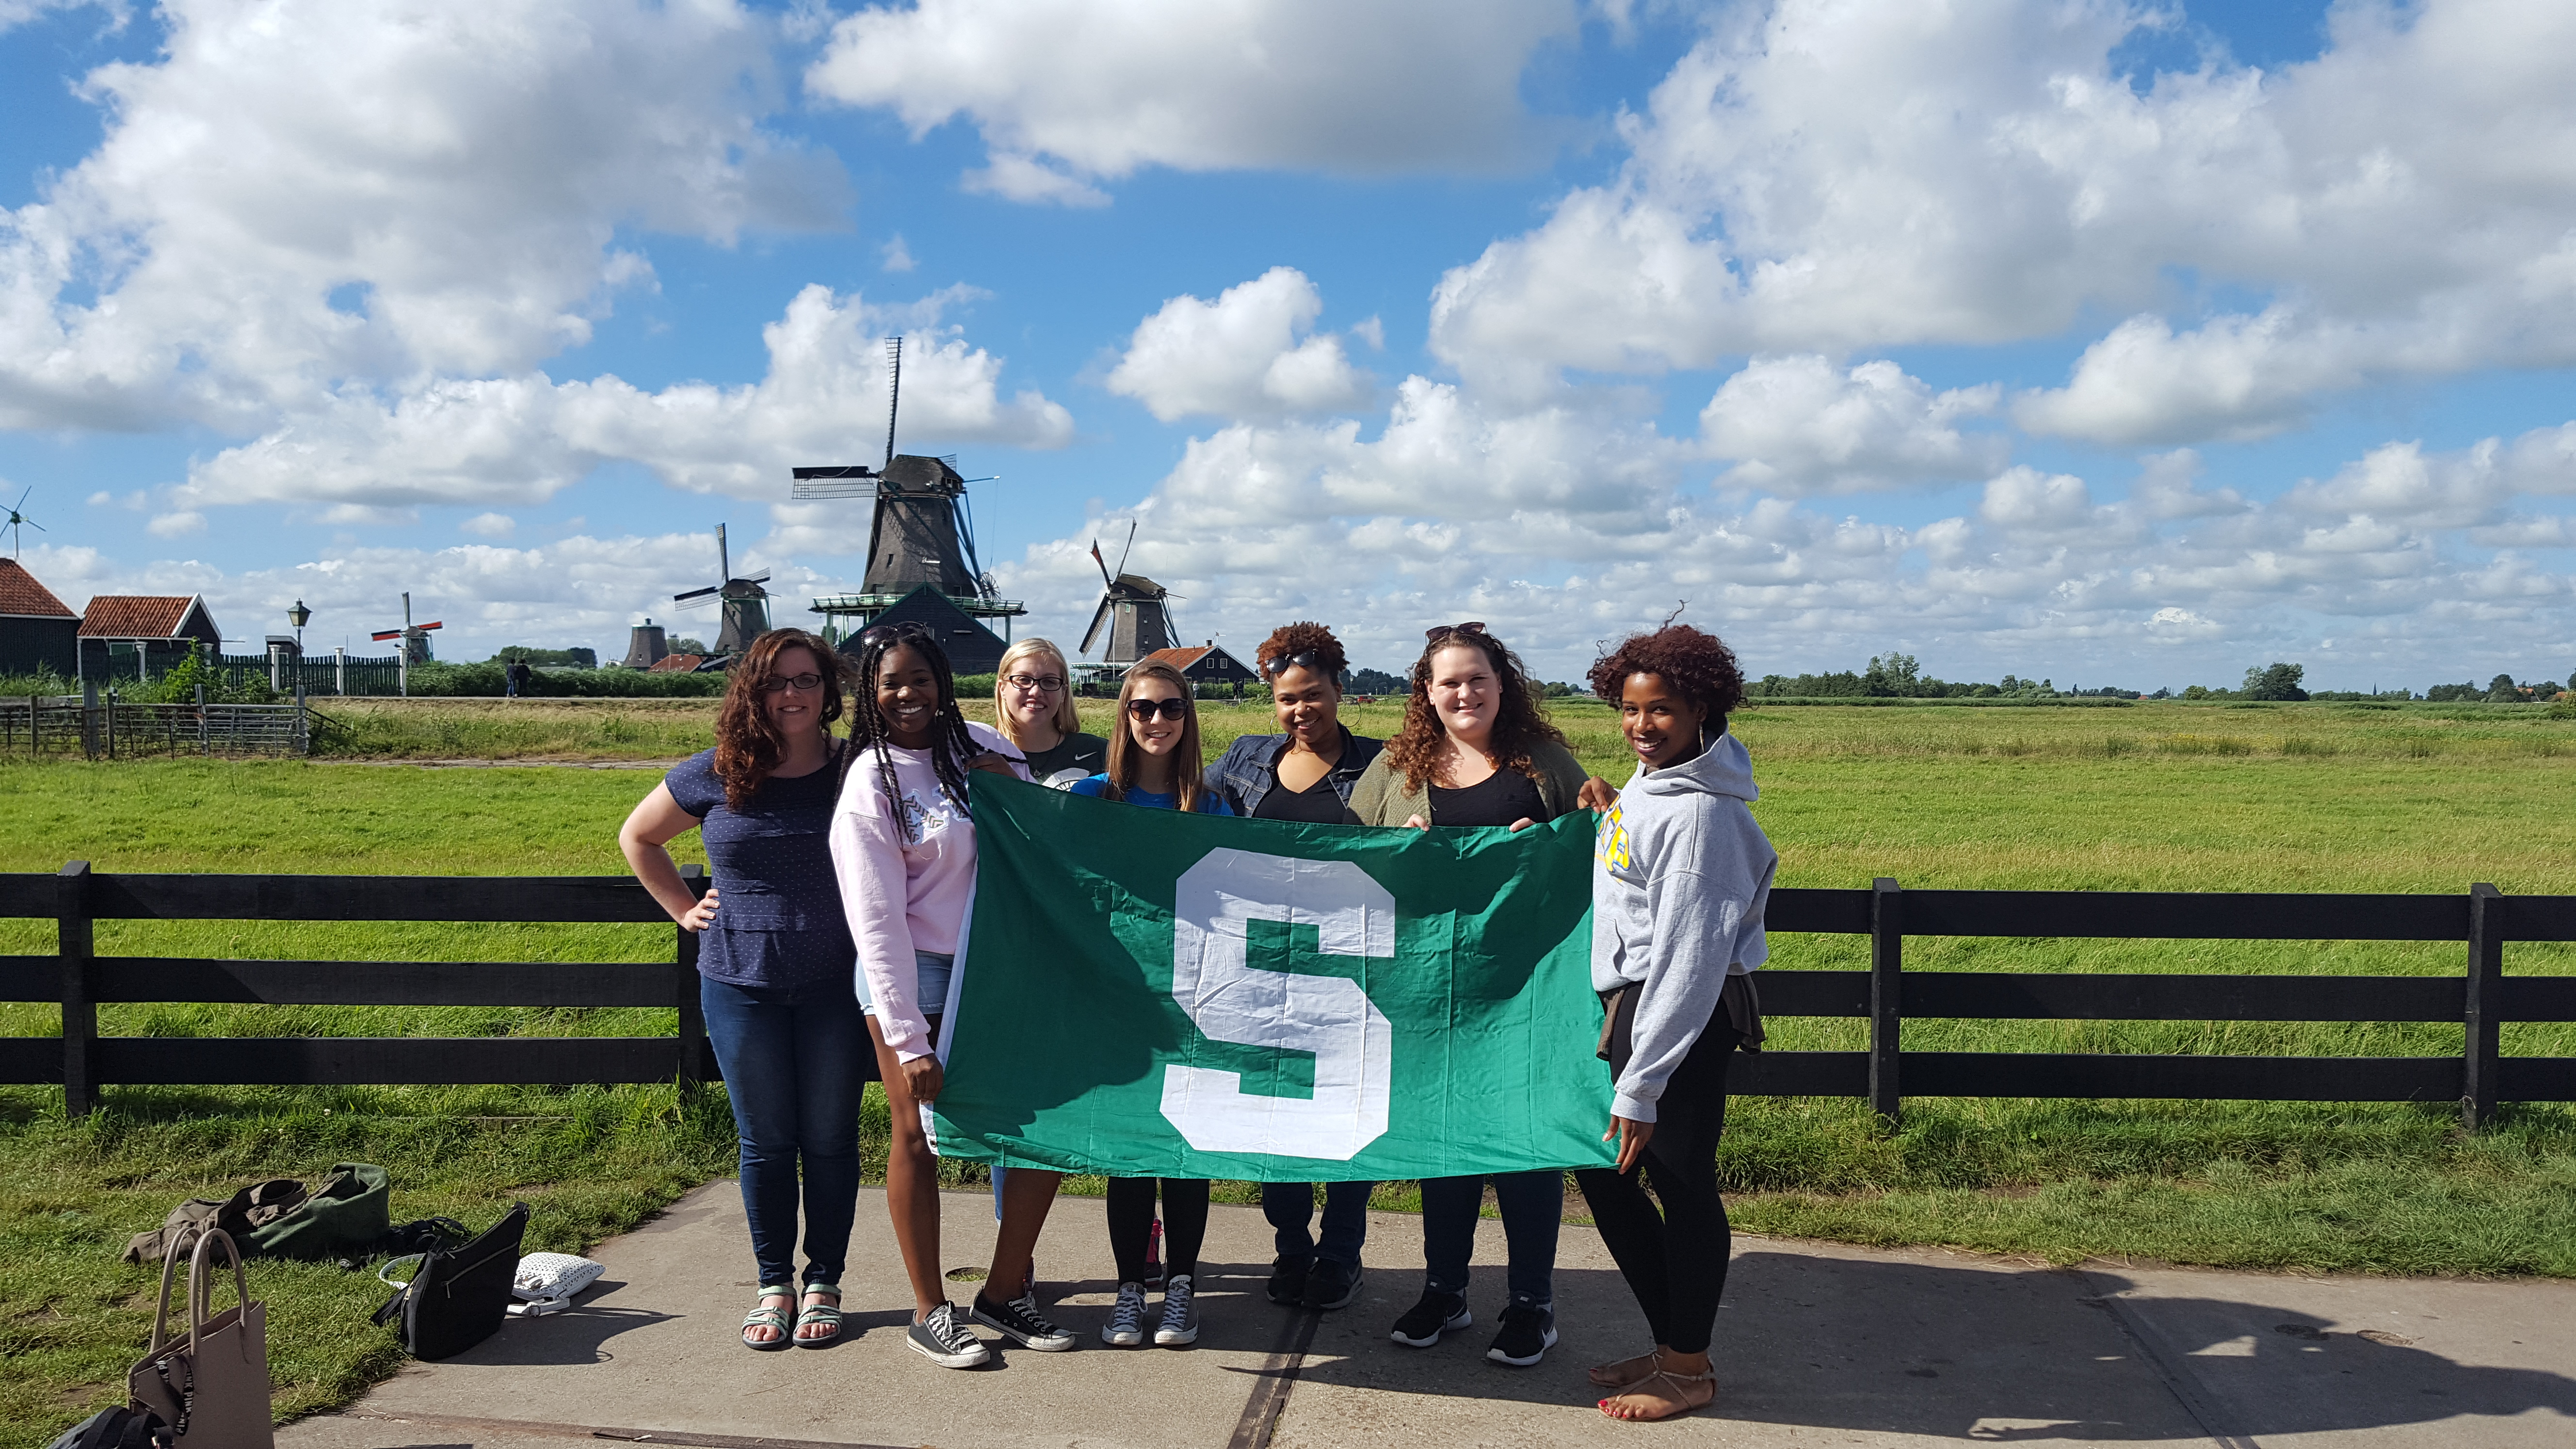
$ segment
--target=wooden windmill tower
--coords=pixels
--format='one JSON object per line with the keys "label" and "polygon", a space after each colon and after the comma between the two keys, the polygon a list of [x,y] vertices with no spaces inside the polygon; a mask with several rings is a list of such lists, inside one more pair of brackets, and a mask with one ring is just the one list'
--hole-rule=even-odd
{"label": "wooden windmill tower", "polygon": [[770,576],[768,569],[739,579],[731,575],[725,528],[721,523],[716,529],[720,568],[719,584],[674,595],[674,604],[684,609],[702,607],[711,602],[721,602],[721,621],[714,651],[721,656],[739,655],[756,638],[770,629],[766,609],[767,594],[763,586]]}
{"label": "wooden windmill tower", "polygon": [[1179,641],[1168,610],[1168,589],[1151,579],[1123,571],[1136,532],[1133,522],[1118,570],[1114,572],[1106,565],[1095,539],[1091,553],[1104,578],[1104,592],[1078,651],[1088,657],[1097,642],[1106,637],[1107,646],[1100,663],[1112,672],[1120,671],[1151,653],[1176,646]]}

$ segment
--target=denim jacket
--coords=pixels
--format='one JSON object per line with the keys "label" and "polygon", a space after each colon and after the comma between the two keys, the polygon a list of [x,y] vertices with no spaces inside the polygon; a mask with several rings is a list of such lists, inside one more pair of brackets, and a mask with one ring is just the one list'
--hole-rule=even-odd
{"label": "denim jacket", "polygon": [[[1204,776],[1205,788],[1224,799],[1237,817],[1252,817],[1264,797],[1279,784],[1275,765],[1292,743],[1289,734],[1239,736]],[[1383,748],[1382,740],[1355,736],[1344,725],[1341,729],[1342,751],[1326,778],[1345,804],[1361,775]]]}

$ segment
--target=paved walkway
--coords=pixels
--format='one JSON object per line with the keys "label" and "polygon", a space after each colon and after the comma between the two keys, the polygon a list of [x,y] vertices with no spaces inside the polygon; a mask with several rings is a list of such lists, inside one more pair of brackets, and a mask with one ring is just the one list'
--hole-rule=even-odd
{"label": "paved walkway", "polygon": [[[2061,1269],[1965,1255],[1740,1238],[1716,1345],[1723,1389],[1716,1409],[1660,1427],[1615,1424],[1596,1413],[1584,1366],[1641,1349],[1641,1321],[1594,1233],[1568,1226],[1556,1278],[1563,1342],[1540,1367],[1515,1372],[1481,1357],[1502,1296],[1499,1223],[1479,1232],[1474,1328],[1425,1352],[1392,1345],[1384,1333],[1420,1290],[1419,1227],[1412,1217],[1380,1214],[1372,1226],[1362,1300],[1316,1319],[1275,1308],[1261,1295],[1271,1248],[1257,1209],[1216,1208],[1203,1261],[1203,1337],[1193,1350],[1108,1350],[1095,1340],[1114,1290],[1099,1200],[1058,1203],[1038,1255],[1057,1319],[1086,1337],[1072,1354],[1007,1353],[982,1371],[944,1372],[904,1346],[907,1300],[880,1194],[863,1195],[848,1289],[851,1337],[830,1350],[752,1354],[734,1342],[753,1285],[738,1196],[729,1181],[698,1190],[651,1223],[597,1251],[610,1272],[574,1312],[510,1325],[463,1358],[408,1368],[349,1411],[281,1429],[280,1449],[561,1449],[572,1440],[787,1449],[821,1446],[1132,1446],[1136,1449],[1327,1449],[1387,1445],[1914,1445],[1968,1441],[2117,1440],[2227,1446],[2459,1446],[2463,1449],[2564,1449],[2576,1435],[2576,1283],[2307,1278],[2171,1269]],[[981,1266],[992,1244],[989,1197],[947,1197],[946,1261]]]}

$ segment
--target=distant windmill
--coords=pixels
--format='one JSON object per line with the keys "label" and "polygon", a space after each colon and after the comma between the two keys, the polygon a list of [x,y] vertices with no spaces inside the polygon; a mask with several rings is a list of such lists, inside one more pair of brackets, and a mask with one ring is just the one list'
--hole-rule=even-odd
{"label": "distant windmill", "polygon": [[766,609],[767,594],[762,585],[771,577],[768,569],[738,579],[731,574],[725,526],[720,523],[716,529],[720,569],[720,584],[674,595],[674,603],[682,609],[695,609],[721,600],[722,618],[714,652],[728,656],[738,654],[769,627]]}
{"label": "distant windmill", "polygon": [[42,525],[20,511],[32,492],[32,484],[23,492],[18,504],[9,508],[5,526],[11,531],[13,559],[18,555],[24,527],[35,527],[40,531],[46,531]]}
{"label": "distant windmill", "polygon": [[428,633],[443,628],[443,622],[437,621],[417,625],[412,622],[412,608],[410,595],[407,591],[402,594],[404,623],[399,629],[372,632],[370,636],[373,641],[402,640],[397,652],[398,686],[404,696],[408,696],[408,670],[412,665],[431,662],[432,658]]}
{"label": "distant windmill", "polygon": [[1136,534],[1134,521],[1116,573],[1106,565],[1095,539],[1090,553],[1103,573],[1105,590],[1078,651],[1087,656],[1105,632],[1109,641],[1102,662],[1114,668],[1123,668],[1153,652],[1177,646],[1177,634],[1172,624],[1167,603],[1168,590],[1151,579],[1123,571]]}

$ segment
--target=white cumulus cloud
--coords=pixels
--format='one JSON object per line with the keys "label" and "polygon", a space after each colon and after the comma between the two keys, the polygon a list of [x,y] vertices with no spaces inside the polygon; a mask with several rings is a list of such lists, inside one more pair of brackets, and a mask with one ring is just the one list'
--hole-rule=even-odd
{"label": "white cumulus cloud", "polygon": [[1257,417],[1342,410],[1365,404],[1372,388],[1369,376],[1351,366],[1339,337],[1311,332],[1324,304],[1320,293],[1302,272],[1282,265],[1223,292],[1213,304],[1189,294],[1173,298],[1135,329],[1124,355],[1106,379],[1110,391],[1139,399],[1160,420],[1169,421],[1192,414]]}
{"label": "white cumulus cloud", "polygon": [[1958,421],[1994,412],[2001,394],[1993,386],[1937,392],[1890,361],[1865,362],[1846,371],[1817,354],[1755,359],[1724,382],[1701,413],[1701,440],[1711,455],[1739,461],[1719,482],[1785,497],[1894,488],[1926,482],[1986,478],[2004,465],[2010,446],[2000,435],[1960,431]]}

